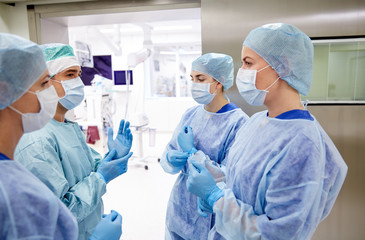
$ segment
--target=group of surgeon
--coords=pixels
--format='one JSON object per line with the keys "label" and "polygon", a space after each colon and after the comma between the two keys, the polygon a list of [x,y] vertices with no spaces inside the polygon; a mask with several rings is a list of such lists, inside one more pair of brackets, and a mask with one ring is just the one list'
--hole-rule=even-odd
{"label": "group of surgeon", "polygon": [[[329,215],[346,177],[347,167],[336,147],[315,118],[309,112],[300,100],[300,94],[307,95],[311,86],[313,67],[313,46],[309,37],[293,25],[282,23],[274,23],[261,26],[251,31],[243,42],[241,57],[242,65],[236,76],[236,85],[241,96],[251,105],[265,105],[267,109],[250,117],[228,99],[226,92],[234,83],[234,63],[230,56],[219,53],[208,53],[201,56],[192,63],[192,96],[198,104],[185,112],[159,162],[166,173],[179,174],[172,189],[166,212],[165,240],[193,239],[310,239],[321,221]],[[84,97],[84,86],[80,78],[81,68],[70,45],[58,44],[39,45],[14,35],[0,33],[0,239],[119,239],[122,233],[122,216],[115,211],[104,215],[102,197],[106,190],[106,184],[127,171],[133,138],[128,122],[121,120],[116,138],[111,128],[108,132],[108,153],[103,157],[87,145],[78,124],[67,119],[66,113],[80,104]]]}

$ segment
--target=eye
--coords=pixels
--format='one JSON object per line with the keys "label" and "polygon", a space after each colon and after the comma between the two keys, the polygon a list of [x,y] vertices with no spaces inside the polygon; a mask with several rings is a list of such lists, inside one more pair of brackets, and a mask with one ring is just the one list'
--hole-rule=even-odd
{"label": "eye", "polygon": [[41,82],[41,86],[44,87],[48,85],[50,81],[50,79],[51,78],[47,77]]}
{"label": "eye", "polygon": [[253,63],[252,59],[248,58],[250,57],[245,57],[242,62],[242,66],[243,68],[247,68],[247,69],[251,67],[252,67]]}
{"label": "eye", "polygon": [[245,66],[250,67],[252,64],[252,62],[246,60],[243,62]]}

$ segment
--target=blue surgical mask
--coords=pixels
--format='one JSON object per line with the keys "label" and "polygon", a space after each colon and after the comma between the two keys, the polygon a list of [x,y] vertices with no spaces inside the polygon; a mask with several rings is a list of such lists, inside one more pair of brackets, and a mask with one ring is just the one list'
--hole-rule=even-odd
{"label": "blue surgical mask", "polygon": [[210,93],[210,85],[214,83],[200,83],[192,82],[191,90],[192,96],[197,103],[206,105],[210,103],[213,99],[215,97],[215,93],[213,94]]}
{"label": "blue surgical mask", "polygon": [[266,89],[262,90],[257,89],[255,85],[256,83],[256,76],[257,72],[259,72],[269,67],[269,65],[267,65],[267,66],[259,70],[248,70],[240,68],[238,71],[236,79],[236,83],[238,90],[240,94],[249,104],[258,106],[260,105],[264,105],[265,97],[266,99],[266,95],[269,91],[267,90],[274,85],[279,79],[279,77],[268,87]]}
{"label": "blue surgical mask", "polygon": [[73,79],[61,81],[53,80],[54,81],[61,83],[63,87],[65,92],[65,96],[60,99],[59,101],[66,109],[70,110],[74,108],[80,104],[84,98],[84,85],[80,77],[78,77]]}

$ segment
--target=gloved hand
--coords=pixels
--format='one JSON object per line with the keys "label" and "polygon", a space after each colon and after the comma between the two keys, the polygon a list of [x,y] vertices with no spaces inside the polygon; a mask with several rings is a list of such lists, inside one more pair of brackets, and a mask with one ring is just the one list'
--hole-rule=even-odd
{"label": "gloved hand", "polygon": [[209,213],[213,213],[213,210],[211,206],[204,200],[199,197],[197,197],[197,204],[198,214],[203,217],[208,217],[207,211]]}
{"label": "gloved hand", "polygon": [[217,163],[209,159],[208,161],[205,161],[205,166],[209,171],[213,177],[216,183],[220,182],[224,182],[226,181],[225,170],[225,166],[221,166]]}
{"label": "gloved hand", "polygon": [[122,216],[117,212],[113,210],[112,210],[110,214],[106,215],[104,213],[103,217],[97,225],[95,229],[89,239],[90,240],[119,240],[122,233]]}
{"label": "gloved hand", "polygon": [[213,177],[210,173],[208,169],[203,164],[198,162],[193,157],[189,159],[189,175],[188,179],[186,183],[188,191],[196,195],[204,200],[212,207],[216,201],[224,195],[222,190],[217,186]]}
{"label": "gloved hand", "polygon": [[220,166],[217,162],[211,160],[208,155],[204,154],[205,153],[200,150],[193,155],[189,158],[194,158],[197,162],[202,163],[204,163],[206,168],[207,168],[213,177],[216,183],[221,182],[225,182],[225,168],[224,166]]}
{"label": "gloved hand", "polygon": [[194,146],[194,137],[192,129],[190,126],[186,126],[182,128],[177,137],[178,143],[182,150],[190,154],[194,154],[197,151]]}
{"label": "gloved hand", "polygon": [[124,119],[123,118],[120,122],[119,129],[116,137],[114,141],[113,138],[113,129],[111,128],[108,129],[108,141],[107,143],[109,151],[112,149],[116,149],[117,153],[116,158],[121,158],[127,155],[127,154],[130,150],[132,145],[133,137],[131,133],[131,131],[129,127],[130,123],[127,121],[126,123]]}
{"label": "gloved hand", "polygon": [[105,157],[101,163],[97,170],[97,173],[101,175],[101,177],[106,181],[104,182],[108,183],[112,180],[120,175],[124,174],[127,170],[128,159],[132,156],[132,152],[129,153],[125,156],[123,158],[115,159],[115,156],[117,151],[113,148]]}
{"label": "gloved hand", "polygon": [[189,154],[185,152],[181,152],[176,150],[171,150],[167,152],[166,156],[167,160],[172,166],[177,167],[179,168],[184,166],[186,163],[189,156]]}

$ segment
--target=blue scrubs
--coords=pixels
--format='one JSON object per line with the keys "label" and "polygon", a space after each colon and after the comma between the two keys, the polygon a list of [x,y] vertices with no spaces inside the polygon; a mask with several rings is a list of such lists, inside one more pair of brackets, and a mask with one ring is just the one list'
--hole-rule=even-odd
{"label": "blue scrubs", "polygon": [[268,117],[267,111],[255,113],[238,132],[234,143],[228,155],[229,160],[226,167],[226,186],[223,197],[214,204],[213,210],[216,214],[216,224],[209,234],[209,239],[214,239],[218,236],[228,239],[271,239],[275,240],[302,239],[310,239],[318,225],[330,212],[342,186],[347,172],[347,167],[340,154],[331,140],[314,117],[304,110],[294,110],[282,114],[275,118]]}
{"label": "blue scrubs", "polygon": [[80,129],[78,124],[67,120],[62,123],[52,119],[45,127],[37,131],[23,135],[15,151],[15,159],[22,164],[50,188],[50,189],[69,209],[73,213],[77,220],[79,228],[79,239],[88,239],[97,224],[101,219],[104,210],[103,205],[102,197],[106,191],[106,184],[95,171],[102,160],[101,156],[86,144],[84,135]]}
{"label": "blue scrubs", "polygon": [[2,153],[0,153],[0,160],[10,160],[7,156]]}
{"label": "blue scrubs", "polygon": [[31,173],[16,161],[11,160],[0,152],[0,168],[1,172],[0,177],[0,239],[4,240],[11,239],[56,239],[75,240],[78,236],[77,221],[66,207],[50,190]]}
{"label": "blue scrubs", "polygon": [[[194,134],[194,146],[206,154],[213,161],[221,165],[225,165],[227,160],[227,155],[231,147],[237,131],[244,123],[249,118],[244,112],[232,103],[229,103],[216,113],[212,113],[208,112],[204,109],[204,105],[199,105],[191,108],[186,111],[176,129],[161,158],[161,165],[166,172],[173,174],[180,172],[181,168],[175,168],[167,162],[166,155],[169,150],[177,150],[182,151],[177,141],[177,136],[183,126],[191,126]],[[199,215],[197,211],[197,197],[187,191],[186,184],[187,177],[184,173],[180,173],[172,190],[168,204],[166,216],[166,228],[165,239],[207,239],[209,231],[214,224],[214,218],[211,213],[206,218]],[[181,171],[186,172],[187,168],[187,164]]]}

